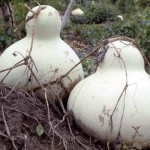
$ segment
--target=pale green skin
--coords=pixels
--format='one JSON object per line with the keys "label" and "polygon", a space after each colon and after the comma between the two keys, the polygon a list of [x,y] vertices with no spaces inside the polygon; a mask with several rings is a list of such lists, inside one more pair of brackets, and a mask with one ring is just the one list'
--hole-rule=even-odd
{"label": "pale green skin", "polygon": [[[116,49],[113,48],[112,44],[109,44],[109,47],[104,59],[104,60],[97,69],[96,73],[86,78],[77,84],[71,93],[68,102],[68,111],[72,112],[76,122],[79,127],[86,133],[98,139],[106,145],[109,140],[110,144],[114,143],[118,136],[120,130],[120,136],[121,140],[126,142],[127,144],[132,145],[133,143],[133,138],[132,138],[135,134],[135,129],[132,127],[139,127],[137,135],[134,140],[139,143],[145,148],[150,148],[150,76],[145,72],[144,65],[144,61],[142,56],[138,49],[130,45],[126,45],[121,42],[117,41],[112,43],[117,47],[120,54],[121,58],[117,57]],[[126,80],[128,85],[125,93],[123,90],[126,84]],[[126,67],[126,72],[125,70],[124,63]],[[113,125],[111,129],[110,124]],[[112,120],[110,119],[112,114]],[[122,96],[121,95],[122,91],[123,92]],[[122,62],[121,57],[123,60]]]}
{"label": "pale green skin", "polygon": [[[47,84],[53,81],[57,78],[67,73],[72,67],[79,62],[79,58],[70,46],[63,41],[60,37],[61,24],[61,20],[57,10],[50,6],[45,6],[46,8],[41,11],[36,19],[35,24],[34,38],[32,51],[31,55],[37,68],[37,71],[34,66],[32,69],[38,80],[41,84]],[[0,70],[2,70],[11,67],[18,62],[24,58],[28,53],[30,49],[33,30],[34,23],[34,19],[32,19],[26,23],[27,36],[23,39],[15,43],[6,49],[0,57]],[[8,85],[13,86],[19,81],[21,81],[16,86],[28,90],[32,90],[40,85],[33,79],[32,84],[31,82],[27,84],[28,78],[29,80],[30,71],[27,71],[27,67],[25,65],[16,68],[11,71],[8,75],[4,81],[4,83]],[[69,88],[70,85],[84,78],[83,70],[81,65],[78,65],[69,75],[63,81],[66,88]],[[6,75],[7,71],[0,74],[0,80]],[[27,18],[33,14],[29,11]],[[17,51],[17,57],[12,54]],[[34,7],[33,11],[37,10],[38,7]]]}
{"label": "pale green skin", "polygon": [[75,9],[70,13],[74,16],[83,16],[84,14],[84,12],[79,8]]}

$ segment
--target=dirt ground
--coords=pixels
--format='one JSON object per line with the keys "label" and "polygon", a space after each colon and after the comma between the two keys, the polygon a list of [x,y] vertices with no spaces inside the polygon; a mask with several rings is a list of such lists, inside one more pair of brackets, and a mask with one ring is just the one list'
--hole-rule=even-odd
{"label": "dirt ground", "polygon": [[[12,150],[16,149],[19,150],[54,150],[52,149],[59,150],[83,150],[87,149],[96,150],[102,149],[102,145],[95,140],[85,135],[81,130],[77,128],[74,122],[71,123],[71,128],[75,138],[73,136],[70,132],[65,116],[61,116],[55,112],[50,105],[50,121],[48,121],[48,111],[46,103],[39,101],[35,96],[31,96],[23,90],[19,89],[13,89],[5,85],[0,84],[0,150]],[[40,137],[37,132],[36,129],[39,124],[41,124],[44,130],[44,132]]]}

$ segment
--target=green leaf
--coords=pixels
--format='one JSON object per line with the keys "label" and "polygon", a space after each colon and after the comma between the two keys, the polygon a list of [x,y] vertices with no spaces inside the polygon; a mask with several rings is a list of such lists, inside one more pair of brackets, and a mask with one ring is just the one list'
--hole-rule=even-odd
{"label": "green leaf", "polygon": [[39,137],[43,134],[44,130],[43,126],[40,124],[36,127],[36,133],[37,133]]}

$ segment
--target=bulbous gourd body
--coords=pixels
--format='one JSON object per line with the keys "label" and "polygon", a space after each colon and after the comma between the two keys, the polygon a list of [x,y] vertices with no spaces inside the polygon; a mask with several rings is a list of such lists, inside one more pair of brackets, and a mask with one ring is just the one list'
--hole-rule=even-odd
{"label": "bulbous gourd body", "polygon": [[145,148],[150,148],[150,131],[149,133],[150,125],[150,95],[149,91],[150,87],[150,76],[145,72],[144,65],[144,61],[142,56],[138,49],[135,46],[128,42],[122,41],[116,41],[108,44],[108,48],[103,61],[98,67],[96,72],[92,75],[79,82],[72,91],[69,98],[67,108],[73,115],[77,124],[83,131],[91,136],[95,137],[105,144],[108,142],[113,143],[118,140],[124,141],[126,144],[133,145],[134,143],[138,143]]}
{"label": "bulbous gourd body", "polygon": [[[29,53],[31,45],[32,39],[33,37],[33,44],[32,48],[31,55],[33,61],[30,61],[29,65],[33,72],[36,76],[40,84],[45,85],[43,84],[48,84],[61,76],[66,74],[73,66],[79,62],[79,58],[75,53],[60,37],[61,24],[61,20],[57,10],[50,6],[44,5],[42,9],[35,19],[35,24],[34,22],[34,18],[30,19],[26,24],[27,36],[21,40],[8,47],[0,57],[0,70],[6,69],[13,66],[26,57]],[[3,82],[8,85],[13,86],[18,82],[17,86],[26,90],[30,91],[40,86],[39,85],[33,76],[33,75],[29,69],[26,65],[21,65],[21,66],[11,70]],[[63,80],[66,89],[70,89],[79,81],[83,78],[83,70],[81,64],[67,75]],[[4,71],[6,72],[0,73],[0,79],[4,78],[9,71]],[[26,19],[32,16],[32,12],[28,12]],[[35,13],[39,7],[38,6],[32,9]]]}

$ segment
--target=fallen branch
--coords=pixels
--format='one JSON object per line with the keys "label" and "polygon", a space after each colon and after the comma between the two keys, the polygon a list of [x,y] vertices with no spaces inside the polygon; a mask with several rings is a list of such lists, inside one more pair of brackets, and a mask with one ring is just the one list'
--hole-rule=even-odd
{"label": "fallen branch", "polygon": [[67,24],[72,11],[73,9],[74,4],[75,6],[76,0],[70,0],[70,2],[64,16],[63,17],[63,18],[61,26],[61,33]]}

